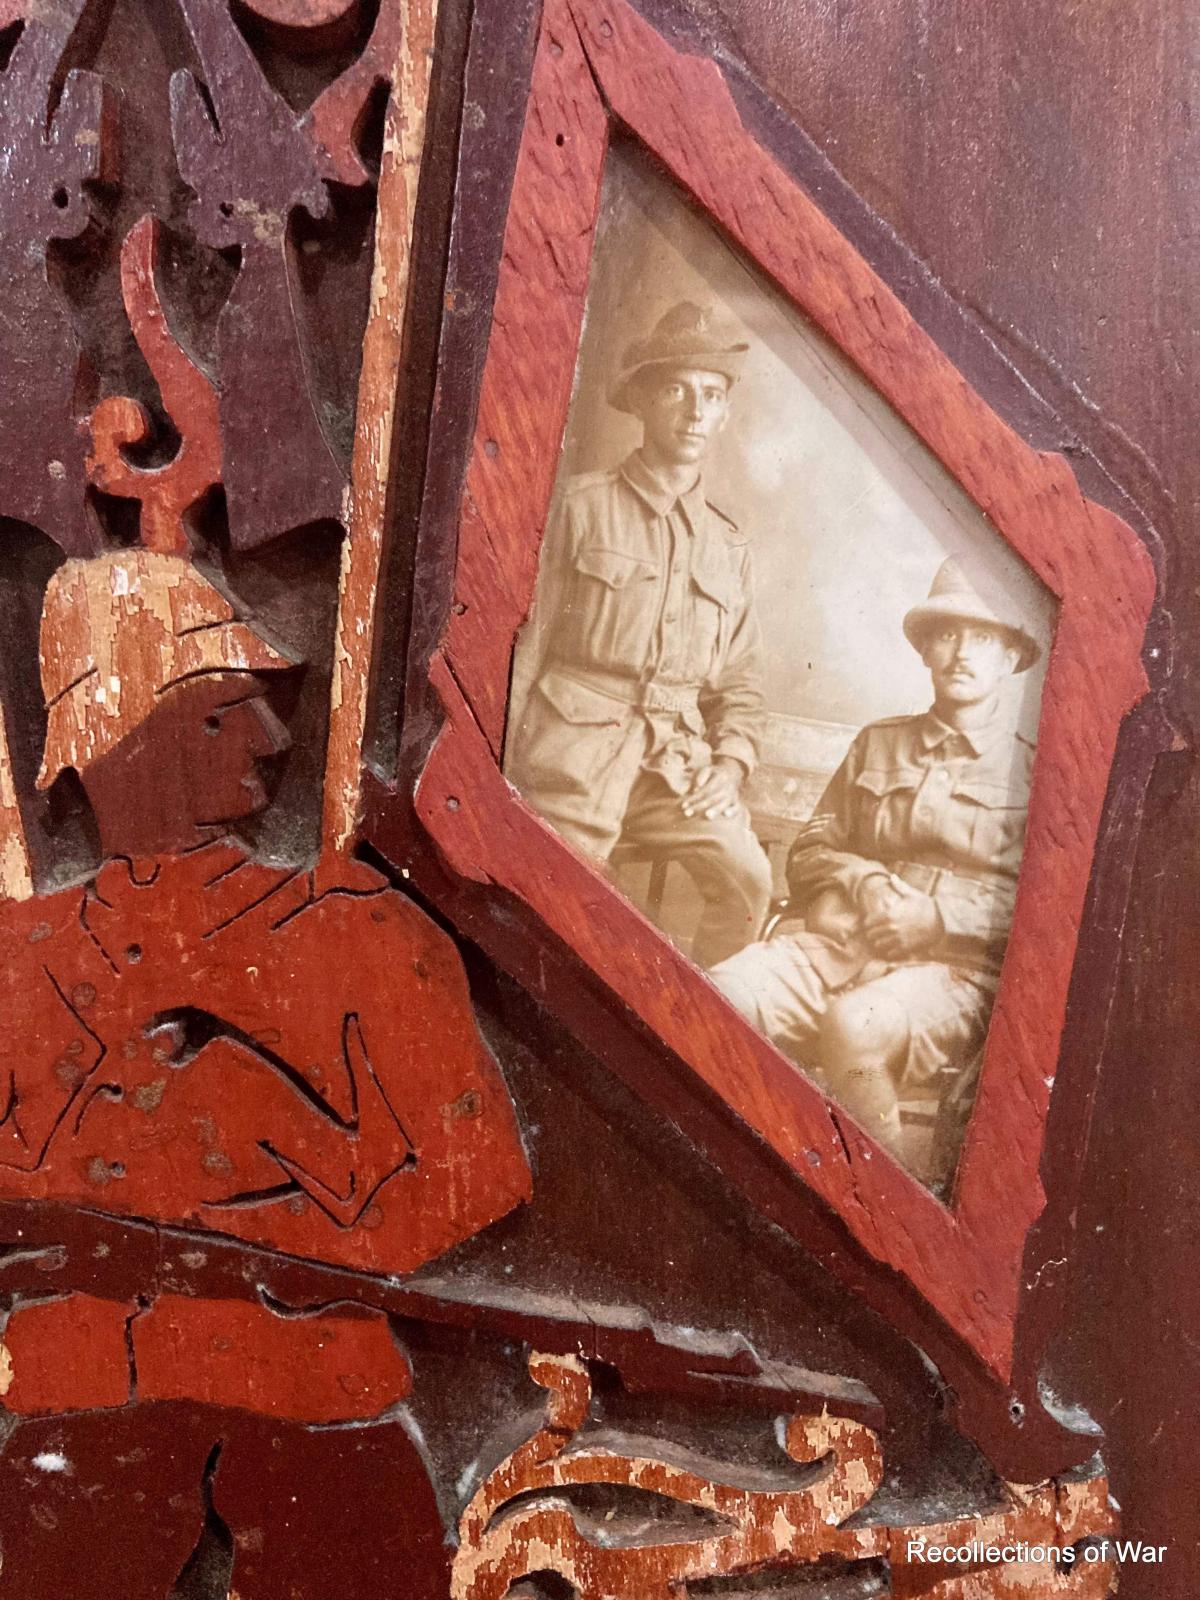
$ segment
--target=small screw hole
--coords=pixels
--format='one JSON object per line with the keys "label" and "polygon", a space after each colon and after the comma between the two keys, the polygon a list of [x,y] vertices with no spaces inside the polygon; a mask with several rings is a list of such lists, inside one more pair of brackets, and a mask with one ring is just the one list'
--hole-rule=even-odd
{"label": "small screw hole", "polygon": [[58,186],[53,192],[52,199],[54,206],[62,211],[68,207],[70,198],[68,191],[65,186]]}
{"label": "small screw hole", "polygon": [[126,960],[131,964],[139,962],[142,958],[143,952],[140,944],[134,943],[128,946],[125,952]]}
{"label": "small screw hole", "polygon": [[458,798],[454,796],[449,796],[446,801],[446,808],[452,812],[457,811],[460,807],[460,802]]}

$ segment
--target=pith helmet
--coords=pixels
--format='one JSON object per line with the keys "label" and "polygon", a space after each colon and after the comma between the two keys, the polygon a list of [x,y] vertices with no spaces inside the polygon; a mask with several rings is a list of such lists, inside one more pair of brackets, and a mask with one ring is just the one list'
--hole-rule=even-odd
{"label": "pith helmet", "polygon": [[630,344],[626,349],[619,372],[609,391],[609,401],[617,410],[633,411],[632,383],[639,374],[652,367],[663,366],[689,367],[723,374],[731,387],[738,380],[749,347],[736,324],[713,307],[682,301],[666,312],[647,336]]}
{"label": "pith helmet", "polygon": [[943,563],[934,577],[927,600],[913,607],[903,620],[904,635],[918,652],[922,651],[931,625],[948,621],[971,622],[1003,630],[1020,654],[1014,672],[1023,672],[1033,665],[1041,655],[1041,646],[1016,615],[1012,602],[1006,597],[997,599],[994,605],[984,598],[981,581],[966,571],[959,560],[951,557]]}
{"label": "pith helmet", "polygon": [[114,748],[151,714],[167,691],[187,678],[216,673],[252,673],[290,668],[298,664],[236,616],[229,600],[182,556],[130,548],[64,564],[52,577],[44,601],[40,639],[41,679],[49,721],[38,787],[47,788],[66,767],[81,772]]}

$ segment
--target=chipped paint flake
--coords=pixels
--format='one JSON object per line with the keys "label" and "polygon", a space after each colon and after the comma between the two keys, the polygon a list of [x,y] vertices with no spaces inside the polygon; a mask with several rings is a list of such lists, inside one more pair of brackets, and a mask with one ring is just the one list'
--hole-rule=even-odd
{"label": "chipped paint flake", "polygon": [[394,90],[388,107],[378,192],[375,252],[367,329],[364,341],[348,508],[348,536],[343,545],[331,691],[327,766],[322,828],[323,849],[336,858],[351,844],[359,820],[369,672],[382,553],[390,447],[399,397],[395,377],[401,367],[417,188],[424,142],[437,0],[402,0],[398,55],[391,74]]}
{"label": "chipped paint flake", "polygon": [[[736,1486],[737,1468],[714,1479],[711,1460],[680,1451],[676,1460],[621,1452],[612,1440],[593,1448],[575,1437],[587,1419],[592,1394],[586,1368],[574,1357],[531,1356],[529,1373],[549,1394],[545,1425],[486,1477],[462,1515],[451,1583],[452,1600],[501,1600],[533,1572],[558,1574],[581,1600],[681,1595],[694,1580],[810,1566],[828,1556],[853,1561],[881,1559],[890,1567],[892,1591],[907,1593],[908,1541],[949,1547],[977,1539],[984,1543],[1047,1542],[1051,1528],[1069,1520],[1070,1542],[1114,1531],[1103,1478],[1065,1495],[1056,1484],[1011,1489],[1008,1511],[909,1527],[864,1521],[852,1530],[842,1524],[867,1508],[882,1481],[883,1461],[876,1434],[860,1422],[830,1415],[791,1417],[777,1436],[794,1462],[820,1465],[804,1488],[750,1489]],[[654,1540],[643,1520],[619,1526],[612,1511],[599,1531],[580,1525],[562,1492],[580,1484],[642,1489],[679,1505],[714,1511],[724,1526],[719,1532],[678,1540]],[[1004,1594],[1034,1600],[1047,1594],[1044,1566],[1006,1569]],[[961,1597],[992,1595],[991,1574],[981,1574],[979,1587],[969,1578]],[[1096,1595],[1109,1592],[1112,1563],[1096,1564]]]}

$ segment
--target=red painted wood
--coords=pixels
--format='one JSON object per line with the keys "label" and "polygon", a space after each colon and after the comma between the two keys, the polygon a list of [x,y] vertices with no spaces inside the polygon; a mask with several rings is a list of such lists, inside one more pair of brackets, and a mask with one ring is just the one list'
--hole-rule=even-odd
{"label": "red painted wood", "polygon": [[[449,1554],[433,1488],[420,1453],[397,1419],[363,1427],[325,1428],[189,1403],[154,1402],[110,1410],[17,1420],[0,1455],[0,1533],[5,1559],[4,1588],[26,1600],[163,1600],[167,1596],[235,1594],[242,1600],[271,1600],[348,1595],[404,1596],[404,1600],[446,1600]],[[210,1557],[197,1570],[196,1552]]]}
{"label": "red painted wood", "polygon": [[221,444],[218,394],[214,385],[181,346],[170,329],[157,282],[160,235],[158,219],[146,215],[128,233],[121,250],[122,293],[131,329],[157,381],[164,406],[181,434],[180,449],[168,464],[149,468],[131,463],[124,451],[149,442],[154,430],[144,407],[127,396],[110,396],[101,401],[88,420],[94,445],[87,461],[88,480],[107,493],[141,501],[139,536],[144,548],[162,553],[187,554],[191,548],[184,517],[221,479]]}
{"label": "red painted wood", "polygon": [[160,1400],[187,1400],[314,1424],[373,1420],[412,1391],[412,1371],[392,1336],[386,1315],[374,1310],[284,1315],[254,1302],[162,1294],[148,1308],[76,1292],[61,1298],[19,1305],[2,1334],[11,1376],[6,1392],[0,1393],[0,1408],[16,1415],[57,1414]]}
{"label": "red painted wood", "polygon": [[[449,717],[418,790],[420,818],[458,874],[517,894],[819,1195],[874,1258],[904,1275],[995,1376],[1012,1374],[1025,1240],[1044,1203],[1039,1162],[1076,941],[1118,726],[1146,688],[1138,656],[1154,587],[1146,551],[1120,519],[1083,498],[1064,461],[1035,453],[983,403],[871,270],[748,132],[714,62],[677,52],[623,1],[547,4],[511,209],[475,443],[459,527],[455,609],[432,677]],[[1061,602],[1048,677],[1022,884],[975,1114],[965,1148],[952,1212],[938,1203],[726,1007],[704,979],[516,797],[497,769],[513,636],[527,609],[573,370],[608,126],[601,92],[616,114],[792,301],[839,344],[960,482]]]}
{"label": "red painted wood", "polygon": [[70,1411],[120,1407],[131,1399],[131,1379],[126,1338],[127,1321],[137,1310],[136,1304],[107,1300],[84,1294],[20,1305],[11,1315],[0,1339],[8,1358],[10,1380],[7,1389],[0,1374],[0,1409],[16,1415],[56,1414]]}
{"label": "red painted wood", "polygon": [[406,1273],[504,1214],[530,1194],[530,1176],[504,1080],[476,1031],[462,964],[452,943],[412,904],[366,870],[314,898],[310,873],[254,866],[232,846],[214,845],[179,858],[109,864],[92,887],[9,907],[2,927],[4,1005],[11,1022],[0,1060],[0,1195],[70,1201],[112,1213],[197,1226],[288,1252],[371,1271]]}
{"label": "red painted wood", "polygon": [[609,124],[569,16],[550,6],[545,15],[537,70],[532,84],[526,125],[509,216],[488,359],[482,378],[475,443],[461,506],[460,536],[463,552],[455,573],[455,602],[447,634],[447,655],[468,668],[462,685],[494,750],[500,749],[508,685],[508,660],[512,638],[525,616],[535,577],[543,523],[558,464],[557,458],[574,371],[574,355],[582,321]]}
{"label": "red painted wood", "polygon": [[190,1400],[313,1424],[374,1420],[412,1391],[412,1371],[392,1336],[386,1317],[374,1312],[282,1316],[268,1307],[240,1301],[217,1301],[166,1294],[131,1325],[139,1400]]}

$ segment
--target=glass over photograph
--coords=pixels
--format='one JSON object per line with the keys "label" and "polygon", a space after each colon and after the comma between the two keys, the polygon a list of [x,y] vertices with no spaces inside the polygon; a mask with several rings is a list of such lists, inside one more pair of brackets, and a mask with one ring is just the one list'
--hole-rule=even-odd
{"label": "glass over photograph", "polygon": [[762,1034],[836,1099],[920,1181],[947,1192],[970,1112],[1014,909],[1054,600],[889,406],[640,156],[618,148],[609,162],[576,382],[533,603],[515,654],[505,754],[506,776],[563,838],[596,863]]}

